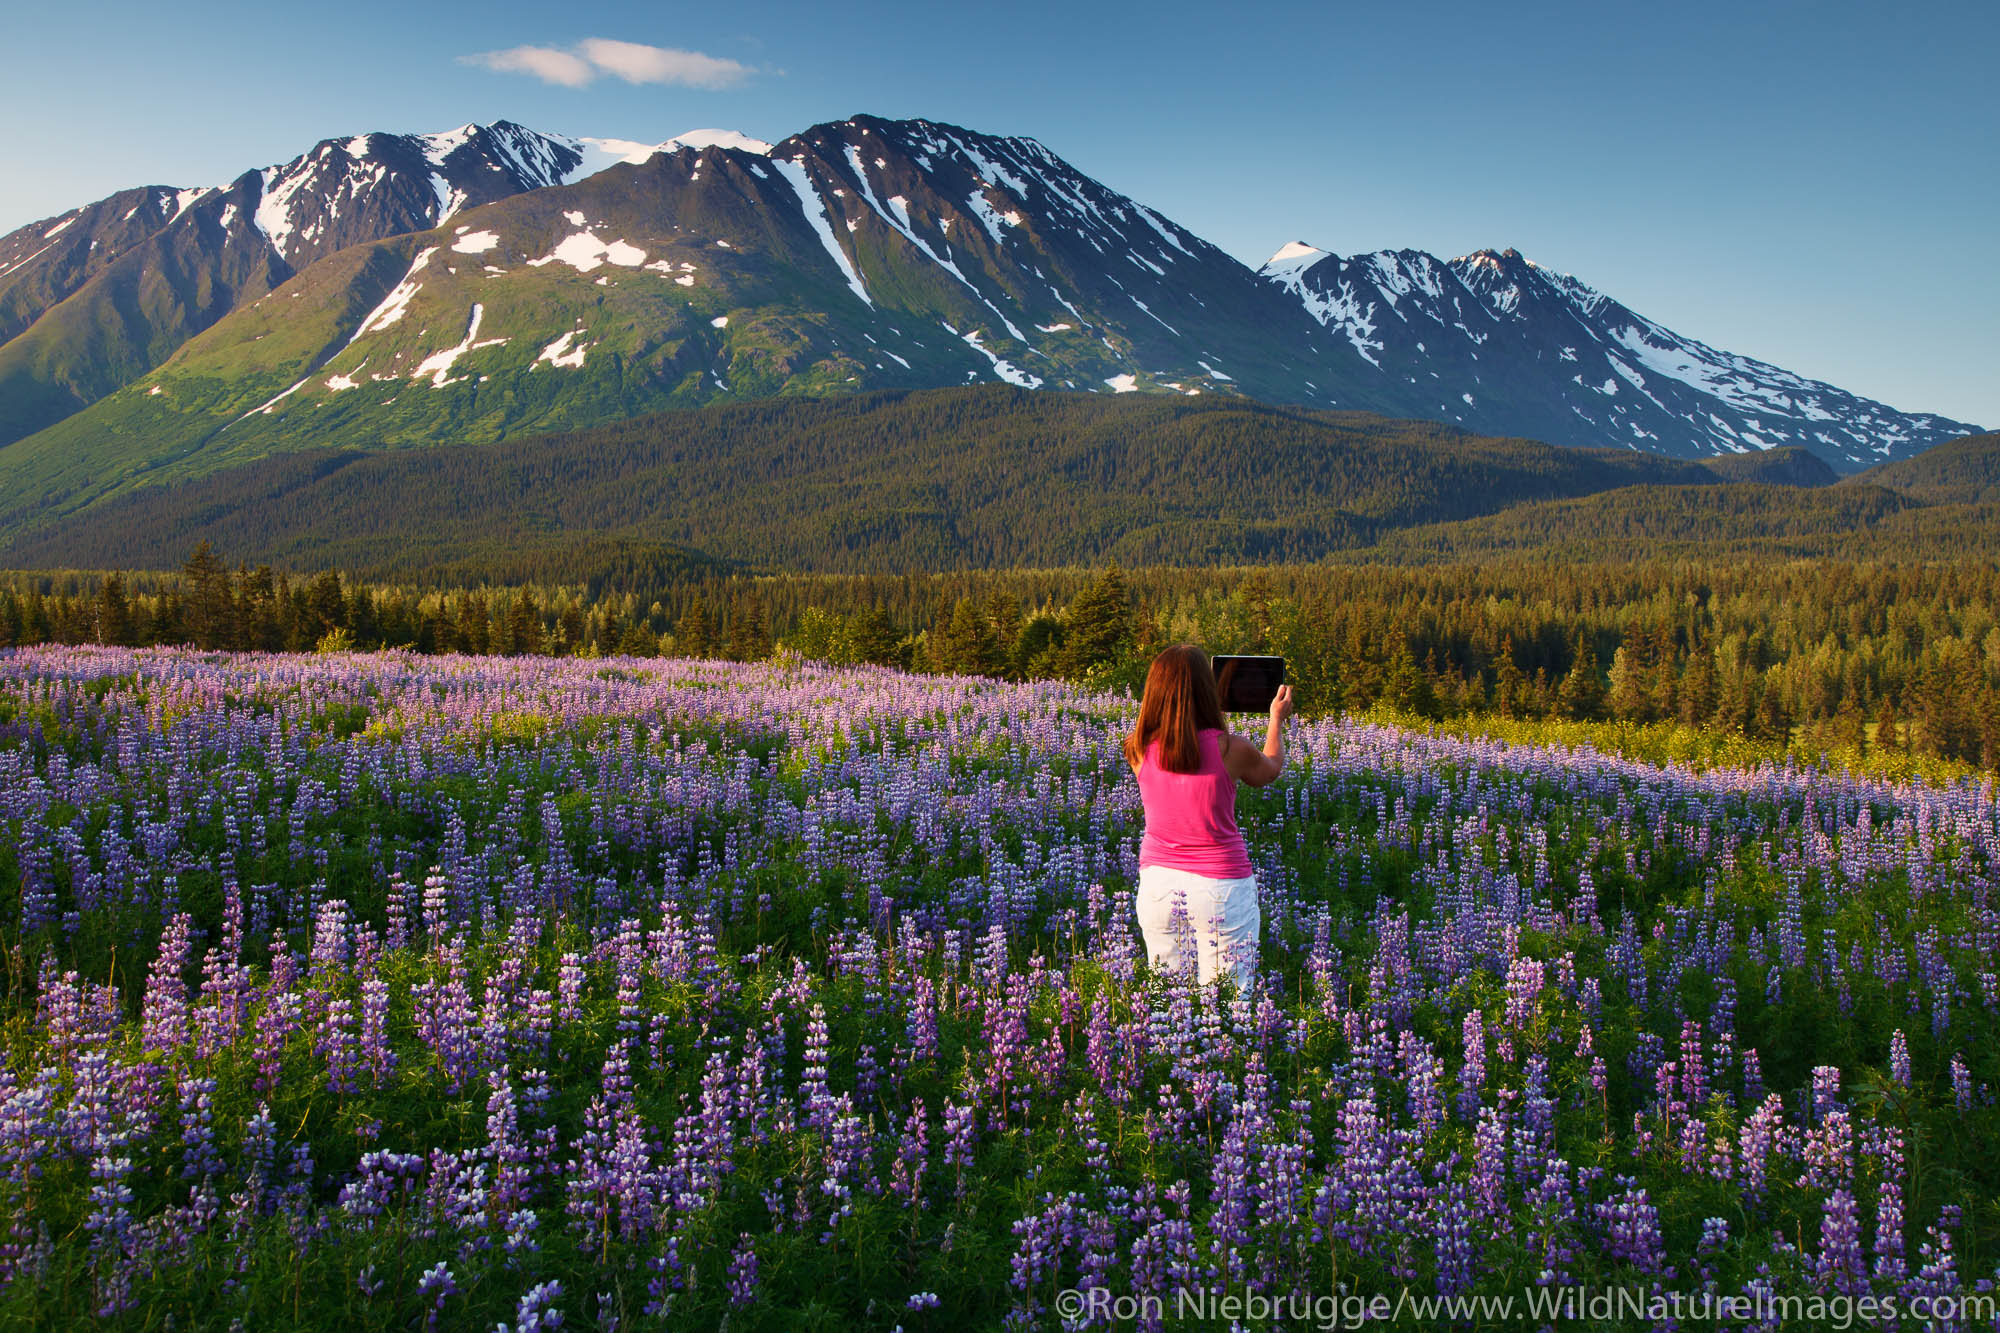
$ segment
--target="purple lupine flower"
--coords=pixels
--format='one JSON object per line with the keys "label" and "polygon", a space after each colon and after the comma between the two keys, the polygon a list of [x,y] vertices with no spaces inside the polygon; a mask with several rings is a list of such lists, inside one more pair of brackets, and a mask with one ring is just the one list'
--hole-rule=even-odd
{"label": "purple lupine flower", "polygon": [[1812,1070],[1812,1113],[1815,1121],[1822,1119],[1840,1107],[1841,1074],[1837,1066],[1819,1065]]}
{"label": "purple lupine flower", "polygon": [[536,1333],[561,1327],[563,1323],[563,1314],[554,1306],[564,1293],[560,1281],[552,1280],[531,1287],[519,1300],[513,1325],[500,1325],[500,1333]]}
{"label": "purple lupine flower", "polygon": [[928,1120],[923,1100],[919,1098],[912,1101],[898,1145],[896,1159],[891,1168],[890,1192],[913,1207],[921,1205],[923,1180],[928,1157]]}
{"label": "purple lupine flower", "polygon": [[1479,1114],[1486,1075],[1486,1046],[1483,1014],[1476,1010],[1467,1011],[1461,1025],[1464,1051],[1464,1059],[1459,1076],[1460,1088],[1458,1107],[1461,1118],[1471,1121]]}
{"label": "purple lupine flower", "polygon": [[1852,1194],[1845,1187],[1833,1189],[1825,1200],[1819,1248],[1814,1271],[1822,1286],[1843,1295],[1858,1295],[1868,1290],[1866,1266],[1862,1250],[1856,1204]]}
{"label": "purple lupine flower", "polygon": [[1893,1081],[1905,1087],[1909,1086],[1911,1075],[1911,1061],[1906,1039],[1901,1029],[1897,1029],[1892,1033],[1890,1050],[1890,1076]]}
{"label": "purple lupine flower", "polygon": [[1678,1063],[1681,1082],[1681,1095],[1689,1109],[1698,1111],[1708,1100],[1708,1085],[1702,1026],[1698,1020],[1689,1019],[1684,1022],[1681,1037],[1681,1053]]}
{"label": "purple lupine flower", "polygon": [[1661,1235],[1658,1212],[1644,1189],[1628,1178],[1621,1177],[1618,1182],[1623,1187],[1618,1194],[1596,1205],[1594,1211],[1604,1235],[1604,1250],[1607,1258],[1630,1263],[1642,1273],[1661,1274],[1666,1270],[1667,1258]]}
{"label": "purple lupine flower", "polygon": [[183,1084],[181,1106],[181,1136],[183,1152],[182,1177],[197,1180],[220,1173],[224,1165],[215,1145],[213,1103],[216,1081],[212,1078],[190,1078]]}
{"label": "purple lupine flower", "polygon": [[188,993],[184,975],[192,954],[190,917],[183,912],[172,917],[162,935],[159,951],[149,969],[141,1020],[142,1046],[149,1051],[166,1051],[188,1040]]}
{"label": "purple lupine flower", "polygon": [[388,984],[377,976],[362,981],[361,992],[362,999],[359,1050],[361,1062],[370,1074],[374,1088],[383,1087],[397,1067],[397,1055],[389,1046],[387,1031],[390,996]]}
{"label": "purple lupine flower", "polygon": [[130,1285],[132,1275],[129,1266],[134,1225],[130,1210],[135,1197],[126,1180],[134,1167],[131,1158],[100,1155],[90,1165],[89,1214],[85,1222],[91,1249],[98,1257],[97,1313],[101,1318],[135,1307]]}
{"label": "purple lupine flower", "polygon": [[943,1112],[943,1122],[947,1139],[942,1164],[957,1168],[956,1197],[964,1197],[966,1171],[972,1166],[976,1134],[977,1111],[973,1105],[959,1106],[947,1100]]}
{"label": "purple lupine flower", "polygon": [[756,1298],[758,1287],[758,1260],[752,1239],[748,1233],[739,1233],[738,1243],[732,1253],[727,1273],[727,1291],[730,1306],[739,1308],[750,1305]]}
{"label": "purple lupine flower", "polygon": [[1903,1232],[1904,1226],[1903,1191],[1906,1167],[1901,1133],[1893,1127],[1875,1127],[1870,1136],[1870,1147],[1878,1165],[1877,1203],[1872,1249],[1875,1256],[1873,1274],[1876,1282],[1891,1289],[1899,1285],[1907,1275]]}
{"label": "purple lupine flower", "polygon": [[1439,1063],[1429,1043],[1405,1028],[1399,1036],[1398,1056],[1403,1068],[1408,1114],[1421,1133],[1427,1135],[1443,1121],[1443,1099],[1438,1087]]}

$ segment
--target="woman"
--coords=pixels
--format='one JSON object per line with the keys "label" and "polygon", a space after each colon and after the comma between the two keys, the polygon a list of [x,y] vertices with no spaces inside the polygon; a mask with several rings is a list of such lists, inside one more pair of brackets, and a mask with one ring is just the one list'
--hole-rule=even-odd
{"label": "woman", "polygon": [[1262,750],[1226,731],[1215,679],[1206,653],[1185,643],[1164,649],[1151,663],[1137,723],[1123,747],[1138,782],[1145,814],[1136,908],[1148,952],[1157,967],[1172,969],[1182,965],[1181,943],[1172,925],[1176,900],[1182,900],[1195,936],[1199,981],[1206,984],[1227,966],[1243,989],[1255,983],[1260,915],[1255,878],[1235,816],[1236,782],[1262,787],[1275,780],[1283,769],[1282,723],[1293,711],[1291,687],[1282,685],[1273,701]]}

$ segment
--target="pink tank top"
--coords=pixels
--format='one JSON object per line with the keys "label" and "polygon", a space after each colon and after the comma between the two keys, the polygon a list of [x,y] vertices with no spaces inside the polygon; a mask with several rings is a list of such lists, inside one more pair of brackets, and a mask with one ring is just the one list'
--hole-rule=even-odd
{"label": "pink tank top", "polygon": [[1227,772],[1220,749],[1221,731],[1206,729],[1197,733],[1201,765],[1196,773],[1171,773],[1160,766],[1158,740],[1148,745],[1137,776],[1146,820],[1138,865],[1161,865],[1212,878],[1245,878],[1254,873],[1235,817],[1236,779]]}

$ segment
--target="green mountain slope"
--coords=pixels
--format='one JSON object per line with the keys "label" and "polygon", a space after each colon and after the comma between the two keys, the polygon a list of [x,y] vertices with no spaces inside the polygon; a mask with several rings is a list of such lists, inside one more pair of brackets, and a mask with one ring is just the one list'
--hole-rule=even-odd
{"label": "green mountain slope", "polygon": [[751,404],[662,414],[562,436],[416,451],[282,453],[172,485],[133,489],[89,512],[38,524],[0,551],[0,562],[17,567],[175,566],[200,538],[243,558],[407,576],[444,566],[610,541],[693,550],[753,566],[803,570],[896,571],[1120,560],[1130,563],[1314,559],[1410,524],[1487,513],[1506,505],[1646,483],[1648,490],[1713,482],[1701,465],[1620,451],[1594,451],[1471,436],[1445,426],[1221,400],[1038,392],[990,386]]}
{"label": "green mountain slope", "polygon": [[441,224],[461,208],[554,184],[582,166],[581,144],[504,122],[418,136],[371,134],[325,141],[290,162],[241,174],[224,188],[184,190],[156,186],[130,190],[0,237],[0,446],[47,426],[152,370],[198,332],[312,264],[348,247]]}

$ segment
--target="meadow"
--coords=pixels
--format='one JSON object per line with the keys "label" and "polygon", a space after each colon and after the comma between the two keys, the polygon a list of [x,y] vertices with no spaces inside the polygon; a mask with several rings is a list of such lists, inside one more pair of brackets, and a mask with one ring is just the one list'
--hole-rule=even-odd
{"label": "meadow", "polygon": [[[1328,718],[1291,724],[1285,776],[1239,803],[1264,905],[1263,986],[1244,995],[1147,968],[1131,909],[1141,811],[1117,746],[1135,705],[1087,687],[779,661],[239,653],[42,645],[0,656],[0,1323],[34,1328],[981,1329],[1217,1327],[1323,1327],[1330,1308],[1434,1327],[1439,1299],[1618,1289],[1656,1302],[1608,1321],[1670,1328],[1673,1302],[1743,1301],[1723,1327],[1820,1327],[1872,1300],[1876,1326],[1960,1328],[1996,1323],[2000,809],[1992,779],[1894,780],[1798,763],[1654,762],[1580,746]],[[1490,1303],[1456,1321],[1487,1328],[1584,1323]]]}

